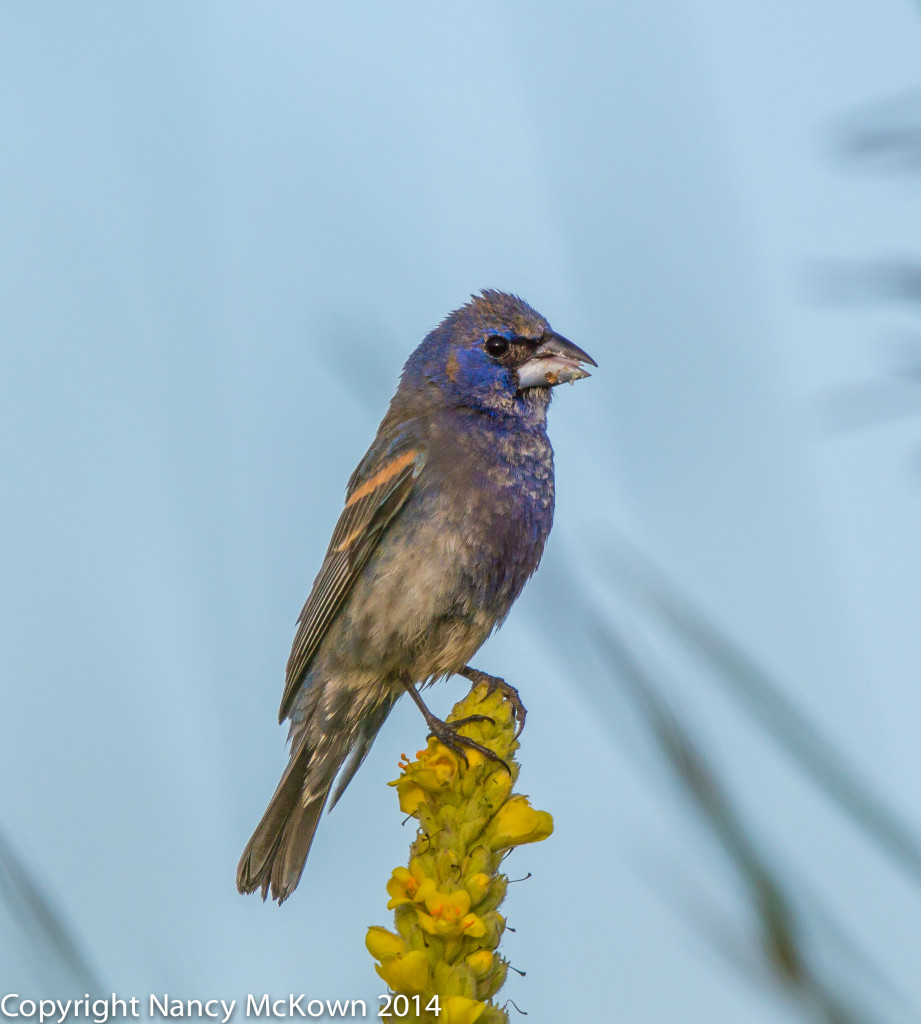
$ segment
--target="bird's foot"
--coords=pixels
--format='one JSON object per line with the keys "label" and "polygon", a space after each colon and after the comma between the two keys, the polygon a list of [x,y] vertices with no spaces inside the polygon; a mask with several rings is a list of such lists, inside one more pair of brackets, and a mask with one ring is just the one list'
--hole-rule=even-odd
{"label": "bird's foot", "polygon": [[437,718],[424,703],[415,686],[410,680],[402,678],[402,684],[423,715],[431,735],[462,758],[465,765],[469,767],[469,762],[465,750],[476,750],[487,759],[501,764],[511,776],[511,769],[507,763],[489,748],[461,734],[458,730],[465,725],[480,721],[493,722],[489,716],[474,714],[450,723]]}
{"label": "bird's foot", "polygon": [[475,685],[484,682],[487,686],[487,695],[491,695],[499,689],[510,704],[513,718],[517,721],[515,740],[519,737],[524,727],[527,712],[520,698],[518,690],[501,678],[495,677],[475,669],[470,666],[465,666],[459,673]]}
{"label": "bird's foot", "polygon": [[458,755],[463,761],[465,766],[469,767],[469,761],[465,750],[475,750],[486,758],[499,764],[511,775],[511,770],[508,764],[493,751],[487,747],[463,735],[458,731],[463,725],[477,721],[492,721],[488,716],[474,715],[452,722],[446,722],[429,713],[426,717],[426,722],[430,731],[429,734]]}

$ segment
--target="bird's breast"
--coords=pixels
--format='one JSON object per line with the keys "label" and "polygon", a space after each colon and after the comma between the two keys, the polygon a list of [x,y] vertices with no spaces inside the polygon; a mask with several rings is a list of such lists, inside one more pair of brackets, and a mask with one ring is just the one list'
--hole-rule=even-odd
{"label": "bird's breast", "polygon": [[370,561],[346,606],[338,632],[342,648],[359,663],[391,665],[394,671],[410,671],[418,680],[456,670],[468,661],[506,615],[539,562],[552,521],[554,500],[552,451],[546,438],[525,438],[514,444],[502,437],[438,447],[433,457],[430,449],[419,485]]}
{"label": "bird's breast", "polygon": [[500,621],[539,562],[552,523],[554,503],[553,452],[545,433],[483,431],[460,434],[456,444],[443,447],[450,455],[437,466],[434,481],[436,518],[451,525],[451,532],[457,539],[457,567],[465,574],[471,589],[496,609]]}

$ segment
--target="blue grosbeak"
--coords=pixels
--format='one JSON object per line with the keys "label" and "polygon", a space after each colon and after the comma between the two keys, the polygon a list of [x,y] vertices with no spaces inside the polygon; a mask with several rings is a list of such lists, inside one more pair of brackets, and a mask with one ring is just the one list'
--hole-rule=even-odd
{"label": "blue grosbeak", "polygon": [[457,751],[477,745],[429,712],[415,688],[455,673],[505,687],[523,724],[524,710],[513,689],[467,665],[493,630],[502,623],[539,561],[552,524],[554,501],[553,452],[545,429],[551,386],[589,376],[582,364],[597,365],[584,351],[553,332],[545,319],[517,296],[485,289],[429,333],[406,362],[398,387],[374,441],[348,483],[346,501],[318,576],[302,611],[288,664],[279,720],[290,719],[291,757],[272,800],[239,861],[237,888],[283,902],[297,886],[324,805],[334,806],[357,770],[396,700],[407,691],[421,709],[432,734]]}

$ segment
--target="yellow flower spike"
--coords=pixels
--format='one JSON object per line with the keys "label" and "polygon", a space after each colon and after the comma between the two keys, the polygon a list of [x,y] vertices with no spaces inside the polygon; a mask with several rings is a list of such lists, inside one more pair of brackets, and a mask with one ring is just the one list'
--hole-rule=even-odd
{"label": "yellow flower spike", "polygon": [[[508,848],[546,838],[552,831],[551,815],[532,808],[526,797],[512,793],[518,774],[516,724],[501,688],[490,695],[481,683],[454,707],[448,722],[474,715],[486,715],[492,720],[472,723],[462,733],[494,752],[508,764],[510,771],[476,751],[467,750],[467,762],[433,737],[412,761],[402,758],[401,775],[394,783],[402,811],[416,818],[418,825],[408,867],[395,868],[386,886],[399,935],[382,928],[369,929],[366,943],[378,962],[376,970],[395,993],[419,997],[420,1013],[410,1018],[420,1024],[508,1024],[508,1013],[493,1001],[506,978],[507,964],[496,952],[506,923],[497,910],[506,894],[507,879],[500,869]],[[435,996],[439,999],[439,1014],[434,1011]]]}
{"label": "yellow flower spike", "polygon": [[481,1016],[486,1008],[486,1003],[461,996],[453,996],[446,1000],[440,1018],[442,1024],[474,1024]]}

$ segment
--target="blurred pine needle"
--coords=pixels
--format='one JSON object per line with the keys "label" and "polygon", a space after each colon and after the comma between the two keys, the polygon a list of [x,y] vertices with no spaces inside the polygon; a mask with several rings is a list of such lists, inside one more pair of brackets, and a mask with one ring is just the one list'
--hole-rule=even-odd
{"label": "blurred pine needle", "polygon": [[850,762],[788,696],[789,687],[785,687],[747,653],[635,550],[623,542],[618,553],[611,551],[611,563],[621,581],[625,582],[636,596],[645,599],[675,637],[705,660],[712,670],[712,678],[726,689],[792,760],[894,861],[901,866],[914,884],[921,888],[921,842],[908,826],[867,786]]}
{"label": "blurred pine needle", "polygon": [[[743,883],[746,901],[758,928],[752,960],[709,928],[709,937],[738,968],[770,979],[804,1018],[831,1024],[859,1024],[888,1018],[862,1009],[855,994],[842,992],[824,965],[836,952],[846,951],[847,977],[858,976],[881,1000],[900,1006],[900,1020],[918,1018],[881,968],[802,885],[793,887],[735,808],[701,744],[663,699],[661,689],[632,644],[588,596],[585,588],[557,563],[552,582],[555,608],[565,608],[572,629],[581,628],[639,714],[640,719],[671,775]],[[921,847],[912,832],[861,780],[858,772],[785,693],[778,682],[632,547],[622,540],[616,552],[609,543],[606,565],[634,601],[640,596],[654,616],[661,639],[678,643],[701,657],[711,670],[711,675],[795,763],[917,884],[921,882]],[[822,920],[836,950],[816,949],[816,938],[803,926],[802,905],[809,905],[810,917]],[[611,572],[607,572],[604,585],[610,586]],[[698,929],[709,927],[697,920]]]}
{"label": "blurred pine needle", "polygon": [[40,968],[41,979],[48,984],[66,986],[80,992],[101,992],[103,989],[80,944],[67,924],[63,913],[40,887],[0,829],[0,907],[7,909],[18,939],[24,940],[31,949]]}

